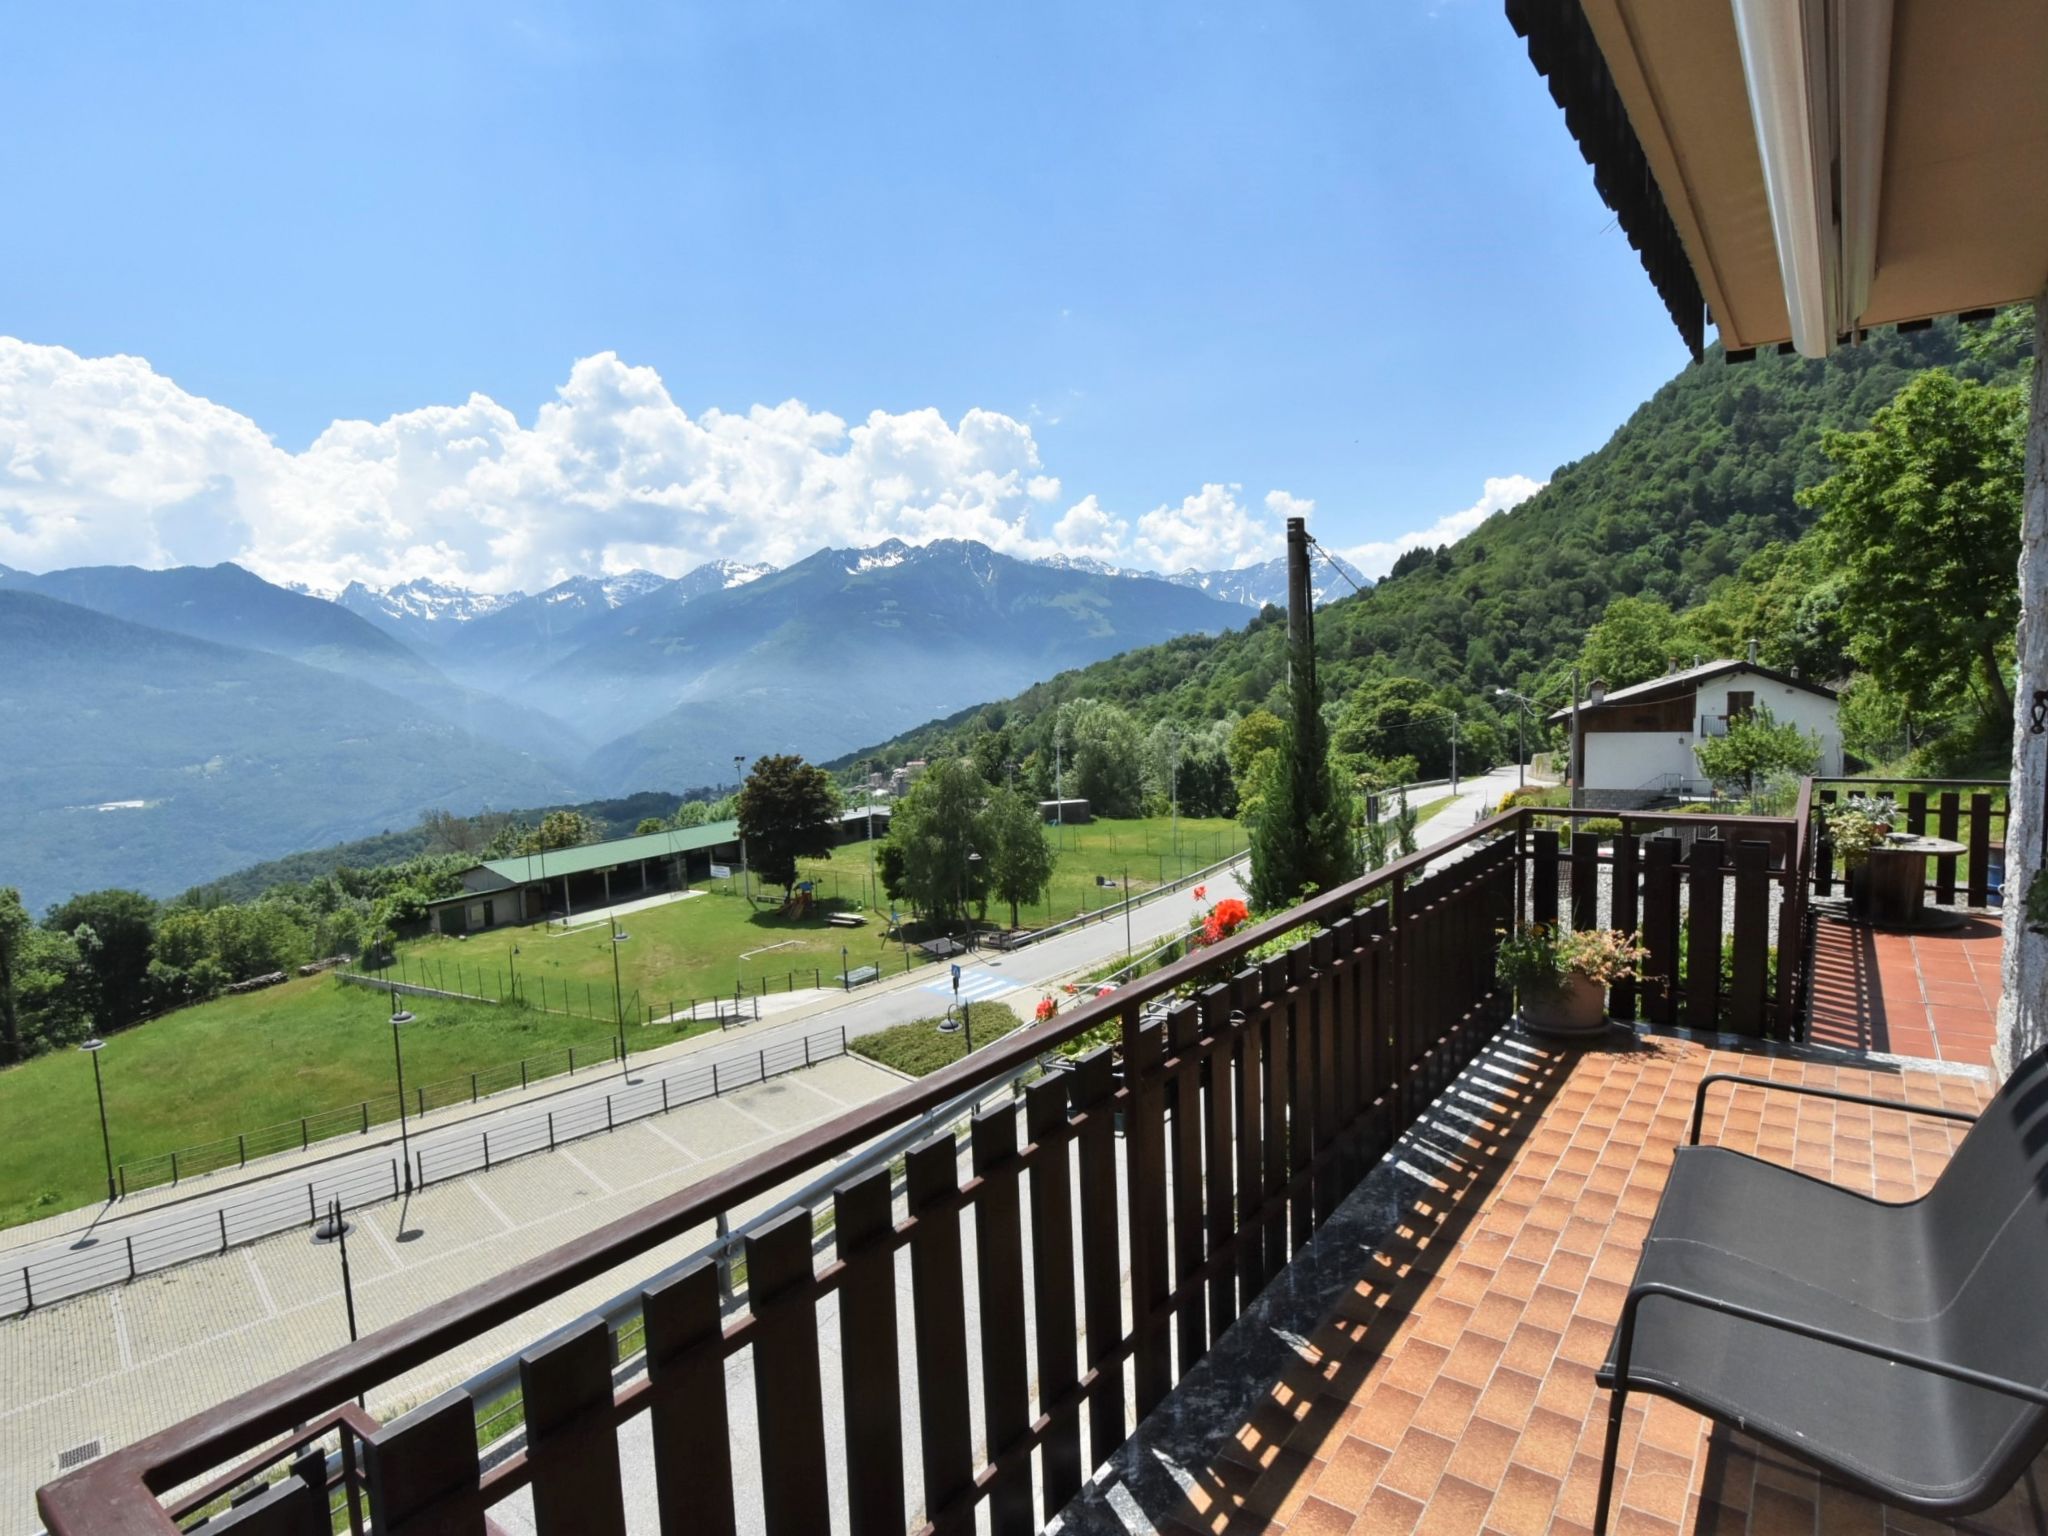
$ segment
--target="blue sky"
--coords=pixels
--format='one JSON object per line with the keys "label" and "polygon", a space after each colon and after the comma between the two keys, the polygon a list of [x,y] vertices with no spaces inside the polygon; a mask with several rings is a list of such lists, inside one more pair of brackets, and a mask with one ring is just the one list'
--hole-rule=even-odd
{"label": "blue sky", "polygon": [[[1393,537],[1475,504],[1488,477],[1535,477],[1594,447],[1686,359],[1496,0],[1347,6],[943,6],[155,5],[18,8],[0,62],[0,119],[12,228],[0,242],[0,333],[91,358],[130,353],[186,393],[247,418],[296,455],[337,418],[375,421],[482,393],[527,424],[583,358],[606,353],[653,374],[689,416],[793,400],[856,424],[873,412],[1001,413],[1028,428],[1048,493],[1041,528],[1084,495],[1125,520],[1220,484],[1253,509],[1275,488],[1315,503],[1318,532],[1337,546]],[[164,493],[201,510],[242,472],[215,468]],[[14,521],[52,515],[18,486]],[[660,548],[645,528],[621,547]]]}

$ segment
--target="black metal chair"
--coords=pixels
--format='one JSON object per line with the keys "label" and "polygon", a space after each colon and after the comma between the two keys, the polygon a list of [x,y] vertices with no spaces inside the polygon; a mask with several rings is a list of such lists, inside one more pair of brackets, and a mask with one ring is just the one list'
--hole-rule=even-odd
{"label": "black metal chair", "polygon": [[[1709,1074],[1698,1087],[1689,1145],[1679,1148],[1599,1381],[1612,1392],[1594,1533],[1606,1531],[1624,1404],[1631,1390],[1667,1397],[1800,1458],[1854,1489],[1931,1516],[1963,1515],[1995,1504],[2048,1443],[2048,1121],[2048,1048],[2022,1063],[1980,1116],[1729,1074]],[[1741,1153],[1697,1145],[1708,1090],[1720,1081],[1974,1123],[1933,1187],[1918,1200],[1895,1204],[1870,1199]]]}

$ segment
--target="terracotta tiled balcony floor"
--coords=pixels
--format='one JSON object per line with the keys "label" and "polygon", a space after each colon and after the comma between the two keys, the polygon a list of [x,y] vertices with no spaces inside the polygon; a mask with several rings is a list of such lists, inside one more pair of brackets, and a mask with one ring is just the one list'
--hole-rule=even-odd
{"label": "terracotta tiled balcony floor", "polygon": [[[1407,1148],[1407,1161],[1432,1168],[1435,1190],[1407,1203],[1405,1223],[1378,1251],[1221,1453],[1179,1475],[1181,1509],[1151,1511],[1160,1530],[1450,1536],[1564,1536],[1591,1528],[1608,1397],[1594,1382],[1703,1073],[1729,1070],[1974,1110],[1990,1095],[1989,1081],[1970,1072],[1868,1070],[1717,1050],[1665,1037],[1610,1049],[1565,1053],[1506,1038],[1491,1064],[1492,1086],[1466,1093],[1456,1144]],[[1629,1536],[1774,1536],[1944,1529],[1820,1482],[1803,1467],[1659,1398],[1637,1397],[1626,1414],[1614,1529]],[[1703,1136],[1883,1199],[1910,1198],[1937,1176],[1963,1126],[1789,1096],[1715,1090]],[[1997,1509],[1957,1528],[2003,1532],[2044,1530],[2039,1470]]]}
{"label": "terracotta tiled balcony floor", "polygon": [[1974,917],[1960,928],[1945,932],[1901,934],[1855,925],[1822,914],[1817,919],[1810,1036],[1816,1043],[1989,1067],[2000,986],[2001,929],[1996,917]]}

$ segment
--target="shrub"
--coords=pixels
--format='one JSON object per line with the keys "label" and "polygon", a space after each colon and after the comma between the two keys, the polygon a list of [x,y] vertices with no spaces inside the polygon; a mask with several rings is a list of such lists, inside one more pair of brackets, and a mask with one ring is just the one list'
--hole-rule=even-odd
{"label": "shrub", "polygon": [[[922,1077],[964,1058],[966,1051],[966,1031],[940,1032],[941,1017],[913,1021],[853,1039],[849,1048],[855,1053],[914,1077]],[[1007,1005],[984,1002],[965,1004],[977,1050],[1020,1026],[1021,1020]]]}

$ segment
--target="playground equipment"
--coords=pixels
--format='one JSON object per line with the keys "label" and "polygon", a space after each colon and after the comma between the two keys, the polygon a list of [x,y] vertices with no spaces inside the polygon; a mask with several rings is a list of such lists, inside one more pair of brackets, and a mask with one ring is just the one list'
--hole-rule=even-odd
{"label": "playground equipment", "polygon": [[799,883],[792,889],[788,899],[779,911],[779,916],[801,918],[809,915],[814,902],[814,889],[813,882],[807,880]]}

